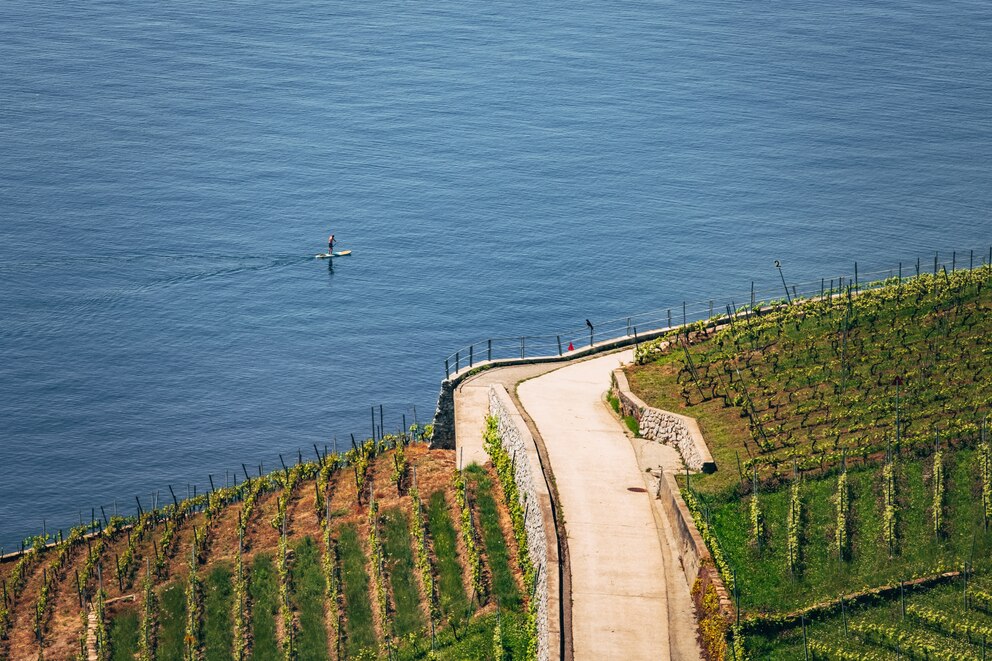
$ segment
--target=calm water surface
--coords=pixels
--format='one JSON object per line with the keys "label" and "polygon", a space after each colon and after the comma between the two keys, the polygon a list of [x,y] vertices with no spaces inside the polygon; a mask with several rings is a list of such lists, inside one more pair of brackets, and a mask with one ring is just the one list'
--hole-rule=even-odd
{"label": "calm water surface", "polygon": [[[387,428],[430,417],[447,353],[489,336],[549,333],[608,318],[776,283],[772,260],[780,258],[790,281],[886,266],[939,252],[987,250],[992,237],[992,5],[980,1],[787,3],[579,2],[556,8],[497,2],[372,3],[238,2],[212,6],[180,0],[164,4],[4,2],[0,14],[0,543],[8,547],[28,533],[72,524],[79,510],[130,503],[170,484],[183,488],[252,465],[369,431],[369,405],[383,403]],[[331,230],[354,255],[334,266],[313,260]]]}

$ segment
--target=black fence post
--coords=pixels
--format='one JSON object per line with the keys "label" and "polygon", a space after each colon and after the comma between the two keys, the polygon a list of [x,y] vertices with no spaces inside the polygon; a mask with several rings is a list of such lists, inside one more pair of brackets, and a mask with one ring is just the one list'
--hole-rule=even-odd
{"label": "black fence post", "polygon": [[474,345],[470,345],[469,350],[469,358],[470,368],[472,368],[474,364]]}
{"label": "black fence post", "polygon": [[558,346],[558,350],[559,356],[563,356],[561,341],[560,335],[556,336]]}
{"label": "black fence post", "polygon": [[521,359],[525,359],[525,339],[526,338],[522,337],[520,339],[520,343]]}
{"label": "black fence post", "polygon": [[488,342],[488,351],[487,355],[489,361],[492,361],[492,339],[490,339],[486,342]]}
{"label": "black fence post", "polygon": [[460,369],[460,352],[456,352],[455,357],[455,372],[457,373]]}
{"label": "black fence post", "polygon": [[445,359],[445,369],[446,379],[450,377],[450,372],[449,363],[448,359]]}
{"label": "black fence post", "polygon": [[788,304],[791,305],[792,301],[784,276],[782,269],[781,264],[779,260],[774,260],[774,266],[778,269],[786,295]]}

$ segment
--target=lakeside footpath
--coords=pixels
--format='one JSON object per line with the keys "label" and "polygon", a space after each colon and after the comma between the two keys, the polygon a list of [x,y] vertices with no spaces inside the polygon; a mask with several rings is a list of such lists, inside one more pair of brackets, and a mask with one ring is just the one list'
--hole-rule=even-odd
{"label": "lakeside footpath", "polygon": [[684,470],[675,448],[634,438],[604,401],[613,370],[633,360],[633,350],[627,349],[562,363],[522,365],[489,369],[464,380],[454,391],[457,459],[463,466],[488,460],[481,443],[492,387],[504,386],[540,447],[541,462],[547,462],[564,535],[566,573],[562,593],[562,657],[578,659],[700,659],[692,601],[678,550],[680,545],[656,499],[659,472]]}

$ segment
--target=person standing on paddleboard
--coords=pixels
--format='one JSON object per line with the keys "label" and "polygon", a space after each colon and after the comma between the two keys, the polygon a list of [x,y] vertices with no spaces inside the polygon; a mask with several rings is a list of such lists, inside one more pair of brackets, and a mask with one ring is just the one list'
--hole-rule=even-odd
{"label": "person standing on paddleboard", "polygon": [[333,254],[333,250],[335,242],[335,239],[333,234],[331,234],[328,241],[328,255]]}

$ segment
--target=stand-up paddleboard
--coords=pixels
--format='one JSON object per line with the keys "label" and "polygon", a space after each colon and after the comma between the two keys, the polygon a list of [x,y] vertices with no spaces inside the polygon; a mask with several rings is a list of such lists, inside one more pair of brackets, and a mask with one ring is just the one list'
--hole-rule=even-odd
{"label": "stand-up paddleboard", "polygon": [[315,255],[315,258],[320,259],[325,259],[337,257],[348,256],[352,254],[352,250],[347,250],[338,252],[330,253],[324,253]]}

